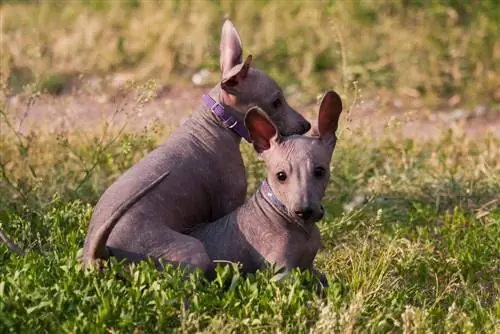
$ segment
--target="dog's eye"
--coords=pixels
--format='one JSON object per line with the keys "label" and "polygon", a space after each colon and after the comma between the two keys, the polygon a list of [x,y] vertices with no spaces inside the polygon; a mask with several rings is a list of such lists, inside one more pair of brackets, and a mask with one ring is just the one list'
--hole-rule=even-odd
{"label": "dog's eye", "polygon": [[278,108],[280,107],[282,103],[280,98],[277,98],[277,99],[273,101],[273,107],[277,109]]}
{"label": "dog's eye", "polygon": [[287,177],[286,173],[283,171],[281,171],[277,173],[276,176],[279,181],[282,182],[286,181]]}
{"label": "dog's eye", "polygon": [[326,173],[326,169],[322,167],[316,167],[314,170],[314,176],[317,178],[322,178],[324,177]]}

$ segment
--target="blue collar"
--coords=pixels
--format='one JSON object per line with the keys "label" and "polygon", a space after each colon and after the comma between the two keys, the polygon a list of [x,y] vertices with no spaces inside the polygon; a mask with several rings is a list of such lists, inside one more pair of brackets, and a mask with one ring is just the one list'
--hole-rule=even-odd
{"label": "blue collar", "polygon": [[310,234],[305,227],[301,221],[292,217],[285,205],[279,200],[272,190],[266,179],[261,182],[260,191],[262,194],[270,203],[272,205],[291,223],[297,225],[304,233],[309,239]]}
{"label": "blue collar", "polygon": [[307,236],[309,239],[310,234],[305,227],[302,221],[291,216],[290,212],[287,208],[277,197],[272,190],[266,179],[264,179],[261,184],[259,189],[261,193],[268,201],[272,205],[286,217],[286,219],[298,226]]}
{"label": "blue collar", "polygon": [[237,134],[251,144],[251,139],[250,135],[243,122],[236,120],[232,113],[224,108],[224,106],[218,102],[208,95],[203,95],[202,98],[205,104],[212,112],[222,123],[224,127],[231,129]]}
{"label": "blue collar", "polygon": [[265,198],[269,200],[271,204],[272,204],[280,211],[288,217],[290,216],[290,215],[286,207],[277,197],[272,190],[266,179],[264,179],[261,184],[260,189],[261,192]]}

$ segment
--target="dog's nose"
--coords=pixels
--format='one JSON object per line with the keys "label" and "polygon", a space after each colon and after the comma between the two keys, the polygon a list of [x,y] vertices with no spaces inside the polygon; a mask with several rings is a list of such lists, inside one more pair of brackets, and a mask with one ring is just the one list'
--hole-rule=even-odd
{"label": "dog's nose", "polygon": [[306,122],[302,124],[302,132],[303,130],[302,134],[304,134],[308,132],[311,128],[311,124],[307,121]]}
{"label": "dog's nose", "polygon": [[313,214],[313,212],[312,208],[308,207],[307,207],[300,210],[295,211],[295,214],[302,219],[305,220],[309,219]]}

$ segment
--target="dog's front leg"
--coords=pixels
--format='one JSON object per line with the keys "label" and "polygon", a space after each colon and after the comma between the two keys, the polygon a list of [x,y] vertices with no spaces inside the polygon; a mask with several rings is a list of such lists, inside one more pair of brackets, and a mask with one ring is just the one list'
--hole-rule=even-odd
{"label": "dog's front leg", "polygon": [[312,267],[309,269],[314,276],[318,279],[322,286],[322,288],[326,289],[330,286],[329,285],[327,278],[325,274],[317,270],[316,268]]}

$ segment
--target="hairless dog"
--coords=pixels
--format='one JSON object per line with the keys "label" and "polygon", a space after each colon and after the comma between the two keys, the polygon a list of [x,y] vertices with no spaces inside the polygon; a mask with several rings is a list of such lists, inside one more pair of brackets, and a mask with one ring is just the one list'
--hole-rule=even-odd
{"label": "hairless dog", "polygon": [[321,239],[319,230],[315,223],[323,217],[324,210],[321,204],[329,179],[330,162],[336,143],[336,132],[342,108],[341,98],[334,92],[328,91],[321,104],[318,119],[319,137],[309,137],[297,135],[285,137],[280,136],[273,122],[257,107],[252,108],[248,113],[245,120],[253,141],[255,149],[265,162],[267,169],[267,179],[263,181],[256,193],[242,206],[215,222],[198,226],[189,234],[201,241],[212,260],[221,260],[241,263],[243,272],[254,272],[269,263],[288,270],[294,268],[309,269],[326,285],[326,278],[313,268],[313,261],[320,246]]}
{"label": "hairless dog", "polygon": [[98,260],[113,256],[133,262],[151,258],[159,264],[168,263],[206,270],[212,262],[203,242],[185,233],[202,223],[216,220],[231,212],[245,202],[247,184],[244,166],[239,147],[241,138],[251,141],[244,123],[246,111],[253,106],[259,106],[276,125],[281,135],[301,134],[310,130],[310,124],[288,104],[281,89],[271,77],[251,66],[251,55],[242,62],[242,45],[239,35],[231,21],[226,20],[223,26],[220,47],[221,81],[203,98],[203,102],[190,118],[169,137],[166,142],[146,156],[117,179],[102,195],[93,212],[84,246],[83,261],[86,267]]}

